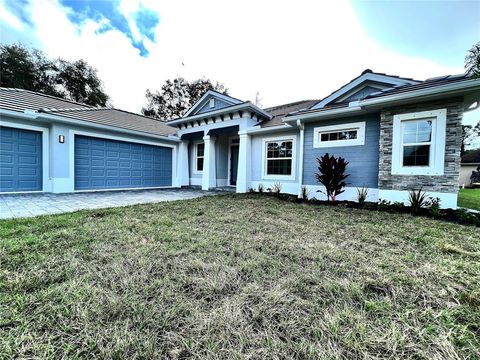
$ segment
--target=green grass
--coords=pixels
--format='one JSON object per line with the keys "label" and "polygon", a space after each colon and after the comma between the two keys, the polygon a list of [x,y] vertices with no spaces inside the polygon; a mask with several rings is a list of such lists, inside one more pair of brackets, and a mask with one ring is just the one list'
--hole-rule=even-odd
{"label": "green grass", "polygon": [[390,358],[441,359],[478,358],[480,351],[480,241],[478,229],[409,215],[292,203],[265,196],[232,194],[198,199],[0,222],[0,358],[205,358],[209,359],[270,358]]}
{"label": "green grass", "polygon": [[478,210],[480,211],[480,188],[475,188],[477,189],[460,189],[458,196],[458,206],[461,207],[473,209]]}

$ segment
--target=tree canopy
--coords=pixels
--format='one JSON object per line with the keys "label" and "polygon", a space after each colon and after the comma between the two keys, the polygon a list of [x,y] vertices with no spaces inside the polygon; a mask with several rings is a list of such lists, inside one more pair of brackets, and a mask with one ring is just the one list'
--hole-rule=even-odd
{"label": "tree canopy", "polygon": [[480,42],[479,42],[475,44],[474,44],[470,50],[468,52],[465,58],[465,66],[467,73],[468,73],[476,77],[480,77]]}
{"label": "tree canopy", "polygon": [[217,82],[215,83],[208,79],[200,79],[190,82],[181,77],[173,79],[169,79],[162,85],[160,90],[153,92],[147,89],[146,93],[147,105],[142,109],[142,113],[147,116],[151,116],[163,120],[167,120],[180,117],[208,90],[214,90],[224,94],[228,94],[228,89],[222,84]]}
{"label": "tree canopy", "polygon": [[103,84],[97,74],[97,70],[90,66],[86,61],[81,59],[71,62],[60,58],[56,59],[51,59],[38,49],[31,49],[21,44],[12,44],[10,45],[0,45],[0,86],[30,90],[95,106],[105,106],[109,98],[103,89]]}

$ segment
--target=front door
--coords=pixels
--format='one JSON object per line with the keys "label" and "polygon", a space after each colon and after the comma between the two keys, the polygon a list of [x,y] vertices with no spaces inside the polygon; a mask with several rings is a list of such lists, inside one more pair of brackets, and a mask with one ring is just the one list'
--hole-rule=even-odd
{"label": "front door", "polygon": [[237,178],[238,164],[239,146],[237,145],[233,145],[231,146],[230,169],[230,185],[236,185]]}

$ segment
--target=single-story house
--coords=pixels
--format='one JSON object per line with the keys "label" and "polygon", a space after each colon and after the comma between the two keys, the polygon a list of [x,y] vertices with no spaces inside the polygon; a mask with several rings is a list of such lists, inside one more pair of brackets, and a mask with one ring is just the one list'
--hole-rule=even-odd
{"label": "single-story house", "polygon": [[25,90],[1,88],[0,93],[0,192],[7,193],[38,191],[58,193],[80,191],[196,186],[205,190],[219,187],[232,186],[241,194],[262,184],[266,189],[280,182],[283,192],[300,195],[302,186],[307,186],[311,197],[325,198],[320,184],[316,182],[317,158],[326,153],[344,157],[349,163],[346,172],[350,174],[346,190],[338,199],[356,200],[358,187],[369,188],[368,200],[407,201],[409,190],[422,188],[432,196],[439,196],[443,207],[456,208],[460,169],[461,126],[462,114],[480,102],[480,80],[464,75],[446,76],[420,81],[366,70],[362,74],[321,100],[308,100],[262,109],[249,102],[212,91],[207,92],[180,118],[165,122],[113,108],[97,108]]}
{"label": "single-story house", "polygon": [[480,165],[480,148],[475,150],[470,150],[465,152],[465,153],[461,158],[461,166],[459,180],[459,184],[461,187],[468,186],[472,185],[472,181],[471,177],[473,172],[479,171]]}

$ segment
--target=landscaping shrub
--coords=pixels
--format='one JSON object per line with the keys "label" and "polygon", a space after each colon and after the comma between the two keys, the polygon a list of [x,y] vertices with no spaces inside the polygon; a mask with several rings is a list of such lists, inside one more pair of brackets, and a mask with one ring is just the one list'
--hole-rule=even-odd
{"label": "landscaping shrub", "polygon": [[274,195],[279,196],[281,192],[282,188],[282,187],[281,183],[277,182],[275,182],[272,186],[271,191]]}
{"label": "landscaping shrub", "polygon": [[429,204],[429,198],[426,192],[422,190],[422,188],[418,189],[420,190],[413,190],[409,191],[409,203],[411,208],[411,212],[414,214],[418,214],[422,208],[427,207]]}
{"label": "landscaping shrub", "polygon": [[259,183],[258,186],[258,191],[259,193],[263,193],[264,191],[264,185],[261,183]]}
{"label": "landscaping shrub", "polygon": [[340,157],[337,158],[326,153],[323,157],[317,158],[318,164],[318,171],[320,172],[315,174],[317,181],[321,183],[325,187],[328,200],[335,202],[337,196],[344,192],[346,184],[345,180],[349,175],[345,173],[347,165],[350,164],[344,158]]}
{"label": "landscaping shrub", "polygon": [[360,188],[357,188],[357,199],[360,206],[364,206],[365,203],[368,195],[368,188],[364,187]]}
{"label": "landscaping shrub", "polygon": [[301,188],[301,197],[304,201],[308,201],[309,199],[309,195],[311,192],[311,190],[305,185],[304,184]]}

